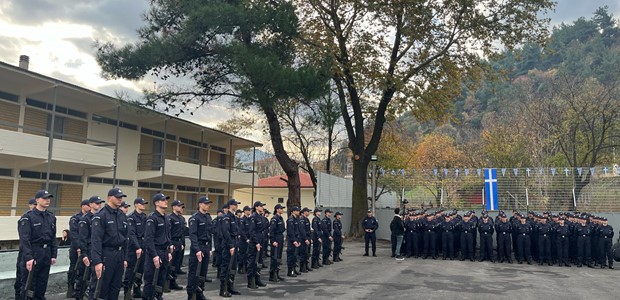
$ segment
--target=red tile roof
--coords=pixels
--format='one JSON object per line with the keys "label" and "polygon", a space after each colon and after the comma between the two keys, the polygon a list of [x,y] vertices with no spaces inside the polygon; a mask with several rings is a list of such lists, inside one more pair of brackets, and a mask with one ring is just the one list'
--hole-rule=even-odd
{"label": "red tile roof", "polygon": [[[288,183],[280,178],[282,178],[286,180],[288,176],[284,175],[276,176],[264,178],[258,180],[258,187],[281,187],[286,188]],[[300,172],[299,174],[301,183],[301,188],[313,188],[312,182],[309,174]]]}

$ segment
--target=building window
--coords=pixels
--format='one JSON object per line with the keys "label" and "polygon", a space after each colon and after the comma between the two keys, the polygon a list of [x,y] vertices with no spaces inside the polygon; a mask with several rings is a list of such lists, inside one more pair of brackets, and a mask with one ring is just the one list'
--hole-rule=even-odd
{"label": "building window", "polygon": [[284,203],[284,198],[280,197],[278,199],[278,203]]}
{"label": "building window", "polygon": [[18,95],[16,95],[9,93],[0,91],[0,99],[2,99],[14,102],[18,102]]}
{"label": "building window", "polygon": [[[63,139],[65,118],[64,117],[56,116],[54,119],[54,128],[53,132],[54,134],[54,138],[59,139]],[[46,136],[49,136],[52,131],[51,129],[52,119],[52,115],[48,113],[47,120],[47,125],[46,129],[47,131]]]}
{"label": "building window", "polygon": [[[67,108],[62,106],[56,105],[56,112],[84,119],[87,119],[87,113]],[[26,98],[26,104],[29,106],[41,108],[46,110],[53,111],[53,104],[44,102],[30,98]]]}
{"label": "building window", "polygon": [[[112,178],[92,177],[88,177],[88,182],[90,183],[105,184],[112,185],[114,182]],[[116,179],[116,185],[127,186],[133,186],[133,181],[131,180]]]}
{"label": "building window", "polygon": [[225,154],[220,154],[219,157],[219,167],[222,168],[226,168],[227,166],[227,155]]}
{"label": "building window", "polygon": [[12,177],[12,169],[8,169],[0,168],[0,176],[3,176]]}
{"label": "building window", "polygon": [[188,155],[191,163],[198,164],[200,161],[200,149],[195,147],[189,147],[189,151]]}
{"label": "building window", "polygon": [[[82,177],[78,175],[74,175],[54,173],[49,173],[49,179],[52,180],[59,181],[78,182],[82,182]],[[47,173],[43,172],[30,171],[24,170],[20,170],[20,177],[25,178],[36,179],[47,180]]]}

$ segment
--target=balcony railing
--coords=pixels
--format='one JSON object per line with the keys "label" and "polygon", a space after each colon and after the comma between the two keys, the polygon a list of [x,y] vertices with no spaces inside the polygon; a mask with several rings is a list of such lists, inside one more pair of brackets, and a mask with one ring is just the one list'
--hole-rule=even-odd
{"label": "balcony railing", "polygon": [[[108,142],[92,139],[82,136],[64,133],[54,132],[54,138],[68,141],[102,147],[114,147],[115,145],[113,142]],[[15,123],[3,121],[0,120],[0,127],[3,129],[13,131],[18,131],[19,128],[23,129],[24,133],[28,134],[32,134],[36,135],[49,137],[52,131],[41,128],[28,126],[19,125]]]}

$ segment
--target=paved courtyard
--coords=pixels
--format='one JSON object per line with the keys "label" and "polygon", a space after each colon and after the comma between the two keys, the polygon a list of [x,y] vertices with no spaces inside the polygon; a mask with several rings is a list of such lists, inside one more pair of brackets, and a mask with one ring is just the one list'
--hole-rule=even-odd
{"label": "paved courtyard", "polygon": [[[363,257],[363,244],[359,242],[345,242],[344,261],[302,275],[296,278],[285,277],[285,281],[278,283],[268,282],[268,270],[263,270],[262,280],[269,286],[255,290],[247,290],[245,275],[239,275],[235,285],[242,295],[232,297],[236,299],[271,298],[321,299],[496,299],[503,296],[507,299],[619,299],[620,270],[549,266],[509,264],[495,264],[488,262],[474,262],[464,261],[408,259],[397,261],[390,257],[389,243],[379,243],[378,257]],[[206,284],[205,296],[209,299],[219,299],[219,281]],[[164,295],[166,299],[188,299],[184,290]],[[63,293],[51,293],[46,299],[53,300],[65,299]],[[184,286],[186,276],[182,274],[179,282]],[[214,279],[215,274],[211,268],[208,278]]]}

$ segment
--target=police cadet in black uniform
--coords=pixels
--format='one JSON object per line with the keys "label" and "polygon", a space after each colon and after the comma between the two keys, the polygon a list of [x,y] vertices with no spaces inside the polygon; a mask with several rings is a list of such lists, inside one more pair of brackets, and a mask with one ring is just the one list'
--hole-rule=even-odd
{"label": "police cadet in black uniform", "polygon": [[554,229],[556,236],[556,246],[558,262],[558,266],[563,266],[570,267],[569,260],[569,244],[571,232],[569,225],[565,224],[566,220],[565,216],[561,215],[558,222]]}
{"label": "police cadet in black uniform", "polygon": [[170,281],[169,289],[176,290],[182,290],[183,288],[176,283],[177,275],[181,269],[185,247],[185,231],[187,223],[183,215],[184,203],[178,200],[174,200],[172,203],[172,212],[169,216],[170,224],[170,232],[171,242],[174,247],[168,273],[168,278]]}
{"label": "police cadet in black uniform", "polygon": [[[25,270],[23,262],[22,263],[23,257],[23,252],[20,247],[18,251],[18,255],[16,263],[16,276],[14,284],[15,299],[21,299],[21,291],[22,277],[26,271]],[[29,208],[24,214],[29,211],[33,210],[36,206],[36,198],[31,198],[28,203]],[[17,223],[18,227],[18,234],[19,232],[19,219]]]}
{"label": "police cadet in black uniform", "polygon": [[[312,259],[311,268],[315,269],[323,266],[320,262],[320,253],[322,245],[322,238],[323,234],[322,229],[322,222],[320,217],[322,210],[318,207],[314,209],[313,214],[314,215],[311,226],[313,231],[313,240]],[[368,249],[368,245],[366,243],[366,250]]]}
{"label": "police cadet in black uniform", "polygon": [[517,235],[517,245],[518,253],[517,260],[519,264],[523,263],[524,259],[527,260],[528,265],[532,263],[531,248],[531,242],[530,235],[532,232],[532,227],[523,214],[520,214],[519,219],[520,223],[516,226],[515,231]]}
{"label": "police cadet in black uniform", "polygon": [[139,265],[137,265],[138,257],[143,255],[144,243],[144,235],[147,216],[143,211],[148,203],[144,198],[139,197],[134,200],[134,210],[127,218],[128,228],[128,232],[127,261],[127,267],[123,281],[124,293],[128,293],[133,286],[132,294],[133,298],[142,298],[141,288],[142,282],[142,276],[138,276],[141,278],[134,278],[134,273],[143,274],[144,272],[144,258],[141,260]]}
{"label": "police cadet in black uniform", "polygon": [[237,266],[237,255],[239,236],[240,238],[238,223],[237,219],[234,213],[236,210],[239,203],[234,199],[230,199],[227,204],[228,208],[228,212],[222,215],[220,223],[221,249],[221,257],[219,269],[220,278],[220,296],[224,297],[228,297],[232,296],[240,293],[234,289],[235,274]]}
{"label": "police cadet in black uniform", "polygon": [[503,263],[505,261],[512,263],[512,249],[511,245],[512,239],[511,235],[513,231],[512,225],[513,224],[507,221],[507,217],[505,213],[501,213],[499,222],[495,223],[495,228],[497,235],[497,239],[498,259],[499,263]]}
{"label": "police cadet in black uniform", "polygon": [[610,269],[614,269],[613,264],[614,261],[611,249],[613,243],[614,231],[613,227],[610,225],[608,225],[608,220],[605,218],[601,218],[602,225],[598,227],[599,243],[600,259],[599,263],[601,268],[605,268],[606,265],[608,265]]}
{"label": "police cadet in black uniform", "polygon": [[322,249],[323,253],[322,258],[323,262],[321,263],[324,265],[329,265],[333,263],[329,259],[330,254],[331,250],[331,244],[333,240],[332,232],[331,209],[325,209],[325,216],[322,221],[322,234],[323,232],[322,241]]}
{"label": "police cadet in black uniform", "polygon": [[251,208],[246,205],[243,209],[243,215],[239,220],[240,236],[240,240],[238,265],[238,274],[247,274],[247,266],[249,238],[249,218],[251,215]]}
{"label": "police cadet in black uniform", "polygon": [[264,211],[264,203],[257,201],[253,204],[254,211],[249,218],[249,233],[248,237],[249,241],[248,245],[247,286],[251,289],[256,289],[260,279],[258,271],[258,261],[257,259],[261,249],[264,236],[262,231],[264,226],[264,220],[261,215]]}
{"label": "police cadet in black uniform", "polygon": [[112,188],[108,193],[107,204],[93,217],[91,225],[91,245],[90,262],[95,276],[91,276],[90,293],[90,298],[93,299],[98,279],[102,279],[101,292],[98,299],[113,300],[117,300],[119,296],[124,268],[126,266],[125,253],[128,238],[127,217],[119,210],[122,200],[126,196],[119,188]]}
{"label": "police cadet in black uniform", "polygon": [[302,228],[299,225],[299,220],[300,208],[296,206],[291,208],[291,213],[288,218],[286,223],[287,233],[287,263],[288,269],[287,276],[292,277],[296,277],[297,275],[301,275],[301,273],[297,272],[295,268],[296,267],[297,253],[301,245],[302,239],[301,233],[298,230]]}
{"label": "police cadet in black uniform", "polygon": [[424,246],[424,259],[426,259],[430,256],[433,260],[437,258],[436,243],[436,230],[438,230],[439,222],[435,219],[435,215],[431,213],[427,215],[424,224],[423,244]]}
{"label": "police cadet in black uniform", "polygon": [[483,261],[488,258],[490,262],[494,262],[493,255],[493,245],[492,238],[494,231],[494,227],[493,222],[485,211],[484,211],[482,215],[482,219],[478,222],[478,230],[480,234],[480,257],[479,261]]}
{"label": "police cadet in black uniform", "polygon": [[[158,300],[163,299],[163,291],[157,291],[154,285],[162,288],[167,277],[169,262],[173,259],[170,250],[175,250],[171,245],[170,218],[165,213],[168,206],[168,200],[170,197],[160,193],[153,195],[152,202],[155,206],[155,210],[148,216],[146,221],[144,241],[145,255],[144,280],[145,282],[143,294],[143,299],[149,300],[156,299]],[[155,279],[155,269],[159,269],[158,277]]]}
{"label": "police cadet in black uniform", "polygon": [[275,282],[279,282],[280,280],[278,276],[279,268],[280,268],[284,244],[284,237],[283,233],[286,231],[285,224],[282,217],[283,210],[285,207],[280,204],[276,204],[274,208],[274,214],[270,221],[270,235],[269,233],[271,248],[271,261],[270,266],[269,281]]}
{"label": "police cadet in black uniform", "polygon": [[79,263],[79,252],[81,252],[79,249],[79,223],[84,214],[90,211],[89,200],[83,200],[80,205],[81,207],[80,211],[72,216],[69,221],[69,230],[70,238],[71,242],[69,250],[70,265],[67,274],[68,283],[67,298],[76,298],[75,287],[76,280],[81,272],[78,270],[83,269],[83,264]]}
{"label": "police cadet in black uniform", "polygon": [[265,262],[267,256],[269,256],[268,251],[270,247],[269,246],[269,222],[270,211],[267,209],[265,209],[262,214],[260,214],[263,220],[262,222],[263,226],[263,241],[261,245],[261,249],[259,252],[259,269],[263,269],[268,267]]}
{"label": "police cadet in black uniform", "polygon": [[217,272],[217,276],[219,279],[219,269],[221,253],[221,245],[220,226],[220,222],[224,214],[224,210],[218,208],[216,218],[212,219],[213,227],[213,243],[214,247],[213,254],[213,262],[212,267],[218,267]]}
{"label": "police cadet in black uniform", "polygon": [[[188,300],[191,300],[194,293],[196,293],[196,299],[201,300],[206,300],[203,294],[205,282],[201,278],[206,278],[209,264],[209,259],[211,252],[211,245],[213,229],[213,223],[209,211],[211,201],[205,196],[198,198],[198,209],[189,219],[189,228],[190,250],[188,272],[188,281],[187,288]],[[202,280],[197,280],[197,272],[198,264],[201,264],[199,276]]]}
{"label": "police cadet in black uniform", "polygon": [[365,252],[364,256],[369,256],[369,242],[372,243],[372,248],[373,256],[377,257],[376,256],[376,230],[380,227],[376,219],[373,215],[371,210],[367,210],[367,216],[363,219],[362,223],[362,227],[365,232],[364,236],[365,246]]}
{"label": "police cadet in black uniform", "polygon": [[56,263],[57,254],[56,225],[56,216],[47,210],[51,200],[54,196],[44,190],[39,190],[35,196],[36,204],[35,208],[25,213],[20,219],[18,223],[18,230],[20,241],[20,251],[22,251],[22,258],[21,263],[27,272],[33,272],[32,286],[27,287],[26,284],[28,276],[26,272],[22,273],[21,282],[21,298],[25,298],[28,287],[34,292],[34,297],[31,299],[45,299],[45,293],[47,289],[50,267]]}
{"label": "police cadet in black uniform", "polygon": [[301,210],[301,214],[299,218],[299,224],[302,230],[300,231],[302,234],[301,245],[299,251],[299,257],[300,273],[306,273],[312,270],[308,263],[308,251],[311,247],[311,226],[310,221],[308,218],[310,210],[306,206]]}
{"label": "police cadet in black uniform", "polygon": [[343,261],[340,257],[341,254],[344,237],[342,230],[342,225],[341,220],[343,213],[339,212],[335,212],[335,219],[333,223],[333,229],[334,247],[333,260],[334,262],[338,262]]}
{"label": "police cadet in black uniform", "polygon": [[586,222],[588,222],[588,217],[584,215],[580,218],[580,223],[576,226],[575,231],[577,238],[577,259],[578,263],[577,267],[582,267],[584,263],[589,267],[593,268],[591,260],[591,242],[590,238],[592,234],[592,226]]}
{"label": "police cadet in black uniform", "polygon": [[453,214],[450,214],[445,217],[444,221],[440,225],[442,236],[442,248],[443,260],[449,259],[452,260],[454,259],[454,234],[456,229],[456,225]]}
{"label": "police cadet in black uniform", "polygon": [[458,228],[460,232],[461,262],[466,259],[470,259],[471,261],[475,261],[475,254],[474,235],[476,235],[476,225],[471,218],[471,212],[467,212],[464,217],[459,223]]}
{"label": "police cadet in black uniform", "polygon": [[538,239],[539,261],[539,265],[543,265],[544,261],[547,261],[548,265],[552,265],[551,256],[551,240],[552,226],[547,222],[547,218],[542,217],[544,218],[540,218],[540,223],[536,224],[537,229]]}
{"label": "police cadet in black uniform", "polygon": [[[93,196],[88,199],[90,209],[82,217],[78,224],[79,226],[79,239],[80,259],[83,263],[85,267],[81,272],[81,276],[77,282],[75,290],[76,292],[76,299],[82,300],[82,294],[85,293],[88,288],[82,280],[85,268],[91,268],[90,260],[91,246],[91,224],[94,216],[102,207],[102,205],[105,201],[98,196]],[[91,277],[94,277],[94,273],[90,272]],[[89,280],[88,285],[90,282],[90,277]]]}

